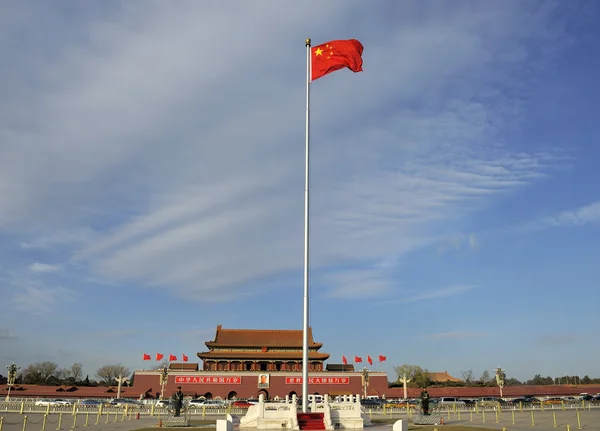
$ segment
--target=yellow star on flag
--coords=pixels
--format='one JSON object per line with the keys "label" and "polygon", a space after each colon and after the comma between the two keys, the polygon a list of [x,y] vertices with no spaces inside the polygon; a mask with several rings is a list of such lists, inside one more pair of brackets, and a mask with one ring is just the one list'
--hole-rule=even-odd
{"label": "yellow star on flag", "polygon": [[322,49],[318,47],[317,49],[316,47],[315,54],[317,56],[322,55],[323,50]]}

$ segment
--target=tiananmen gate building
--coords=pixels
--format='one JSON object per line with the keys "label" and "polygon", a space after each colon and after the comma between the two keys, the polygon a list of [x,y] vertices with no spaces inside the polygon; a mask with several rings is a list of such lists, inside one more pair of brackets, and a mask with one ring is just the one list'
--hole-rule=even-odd
{"label": "tiananmen gate building", "polygon": [[[179,385],[186,396],[229,399],[238,398],[257,398],[261,393],[268,399],[295,395],[302,396],[302,364],[303,334],[302,330],[271,330],[225,329],[220,324],[216,330],[215,340],[204,343],[208,350],[197,354],[198,358],[202,360],[202,369],[195,363],[171,363],[163,397],[169,397]],[[310,394],[346,395],[363,393],[363,373],[354,371],[353,365],[330,364],[325,368],[324,363],[331,355],[319,351],[323,345],[314,341],[311,327],[309,328],[308,339],[309,379],[308,386]],[[161,392],[161,370],[137,370],[135,375],[133,388],[140,390],[140,396],[147,398],[159,397]],[[368,395],[384,396],[388,389],[387,373],[383,372],[369,372]]]}

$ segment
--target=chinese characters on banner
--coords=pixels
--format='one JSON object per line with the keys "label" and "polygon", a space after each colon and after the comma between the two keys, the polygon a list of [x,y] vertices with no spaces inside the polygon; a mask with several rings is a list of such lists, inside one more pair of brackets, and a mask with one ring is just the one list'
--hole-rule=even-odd
{"label": "chinese characters on banner", "polygon": [[242,380],[241,376],[213,376],[199,377],[179,376],[175,376],[175,383],[192,383],[215,384],[241,384]]}
{"label": "chinese characters on banner", "polygon": [[[349,384],[351,380],[347,377],[316,377],[310,378],[309,376],[309,384]],[[302,377],[286,377],[285,384],[302,384]]]}

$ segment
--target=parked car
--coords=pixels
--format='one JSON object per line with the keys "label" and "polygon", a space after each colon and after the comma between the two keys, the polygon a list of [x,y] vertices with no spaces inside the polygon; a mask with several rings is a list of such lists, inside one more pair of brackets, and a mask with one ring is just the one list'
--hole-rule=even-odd
{"label": "parked car", "polygon": [[193,399],[188,402],[188,407],[201,407],[220,408],[225,406],[225,402],[218,400],[197,399]]}
{"label": "parked car", "polygon": [[504,402],[502,399],[494,397],[482,397],[478,400],[477,404],[482,407],[496,407],[500,404],[503,404]]}
{"label": "parked car", "polygon": [[361,405],[366,408],[382,408],[383,404],[381,400],[377,399],[361,399]]}
{"label": "parked car", "polygon": [[127,406],[132,407],[138,407],[142,405],[140,402],[132,399],[116,398],[118,399],[115,399],[111,400],[109,404],[112,406],[123,407]]}
{"label": "parked car", "polygon": [[448,405],[465,406],[466,404],[464,401],[455,397],[442,397],[440,398],[439,398],[437,403],[440,405]]}
{"label": "parked car", "polygon": [[79,404],[80,406],[97,407],[104,403],[100,402],[102,401],[91,399],[86,399],[79,402]]}
{"label": "parked car", "polygon": [[170,407],[172,404],[170,400],[168,399],[162,399],[164,400],[159,400],[155,403],[155,407]]}
{"label": "parked car", "polygon": [[51,406],[55,407],[66,406],[71,406],[73,403],[70,401],[62,399],[42,399],[44,400],[40,400],[35,403],[36,406]]}
{"label": "parked car", "polygon": [[235,400],[231,405],[232,407],[243,408],[248,408],[252,406],[253,404],[247,401],[241,400]]}
{"label": "parked car", "polygon": [[559,405],[564,403],[564,401],[562,398],[558,397],[549,397],[542,401],[544,405],[555,405],[559,404]]}
{"label": "parked car", "polygon": [[525,404],[532,404],[537,401],[533,398],[525,397],[521,397],[510,400],[512,401],[509,402],[514,405]]}

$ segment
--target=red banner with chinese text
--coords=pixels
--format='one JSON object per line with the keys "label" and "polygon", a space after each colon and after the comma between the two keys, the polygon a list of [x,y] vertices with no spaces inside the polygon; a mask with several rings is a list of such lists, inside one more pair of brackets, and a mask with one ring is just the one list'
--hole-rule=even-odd
{"label": "red banner with chinese text", "polygon": [[239,376],[203,376],[199,377],[183,376],[175,376],[175,383],[188,384],[241,384],[243,378]]}
{"label": "red banner with chinese text", "polygon": [[[308,377],[309,384],[350,384],[350,378],[346,377]],[[286,377],[285,384],[302,384],[302,377]]]}

